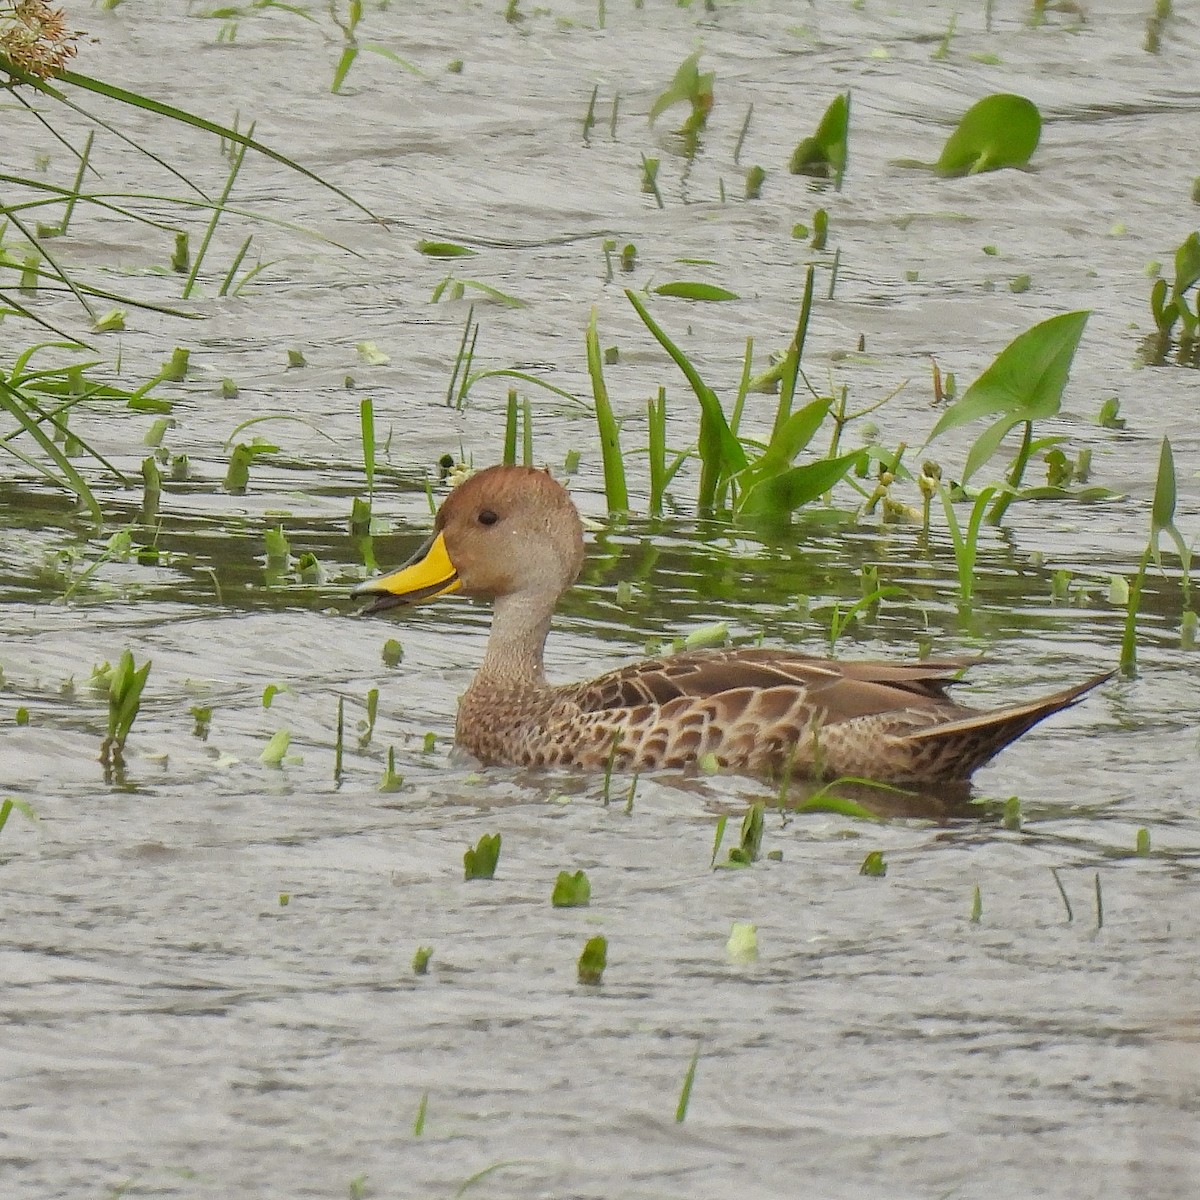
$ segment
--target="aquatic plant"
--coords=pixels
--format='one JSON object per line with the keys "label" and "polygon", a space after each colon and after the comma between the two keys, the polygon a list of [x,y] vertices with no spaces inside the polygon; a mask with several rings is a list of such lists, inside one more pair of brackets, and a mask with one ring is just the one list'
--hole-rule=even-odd
{"label": "aquatic plant", "polygon": [[848,160],[848,143],[850,108],[850,91],[836,96],[827,109],[813,134],[799,142],[792,154],[787,168],[791,174],[803,174],[833,179],[836,189],[840,190]]}
{"label": "aquatic plant", "polygon": [[758,959],[757,926],[750,922],[736,921],[731,924],[731,931],[726,944],[726,955],[731,962],[739,964],[752,963]]}
{"label": "aquatic plant", "polygon": [[713,84],[715,77],[714,72],[701,72],[698,67],[702,51],[696,51],[681,63],[668,87],[654,100],[648,115],[648,122],[653,125],[658,116],[677,103],[687,103],[690,109],[689,114],[679,132],[686,136],[694,136],[704,128],[713,104]]}
{"label": "aquatic plant", "polygon": [[291,734],[287,728],[282,728],[273,734],[259,755],[259,761],[265,765],[275,767],[281,766],[289,748]]}
{"label": "aquatic plant", "polygon": [[580,985],[597,986],[602,982],[603,973],[607,965],[607,940],[604,936],[598,935],[588,939],[584,946],[577,963],[577,978]]}
{"label": "aquatic plant", "polygon": [[331,20],[343,34],[343,48],[334,71],[330,92],[337,95],[360,52],[364,51],[381,57],[412,73],[421,74],[414,64],[398,55],[388,47],[376,42],[359,42],[356,30],[361,20],[363,11],[362,0],[348,0],[346,17],[342,18],[335,3],[329,3],[328,12]]}
{"label": "aquatic plant", "polygon": [[474,848],[469,847],[464,853],[464,880],[493,879],[498,862],[501,846],[501,833],[482,835]]}
{"label": "aquatic plant", "polygon": [[106,768],[113,767],[119,769],[123,764],[125,742],[140,709],[140,701],[151,667],[150,659],[138,668],[129,649],[122,652],[116,668],[109,668],[107,676],[108,714],[107,736],[101,744],[100,761]]}
{"label": "aquatic plant", "polygon": [[399,791],[403,787],[404,777],[396,770],[395,755],[395,748],[389,745],[385,769],[377,790],[381,792],[388,793]]}
{"label": "aquatic plant", "polygon": [[701,1045],[697,1043],[684,1076],[675,1112],[675,1123],[683,1123],[686,1117],[694,1084],[697,1066],[701,1051]]}
{"label": "aquatic plant", "polygon": [[734,517],[771,523],[787,520],[794,510],[823,496],[853,469],[865,465],[867,454],[864,449],[795,466],[795,459],[806,449],[829,413],[833,403],[831,398],[818,398],[796,411],[792,410],[811,305],[812,273],[810,268],[798,328],[780,367],[780,392],[771,437],[765,447],[739,439],[736,431],[750,381],[749,361],[753,343],[748,343],[741,382],[729,418],[714,391],[705,383],[695,366],[656,321],[636,293],[626,289],[626,296],[648,329],[684,374],[701,408],[697,447],[701,468],[696,505],[701,512],[713,512],[726,494],[731,495]]}
{"label": "aquatic plant", "polygon": [[32,821],[37,821],[36,815],[30,805],[23,801],[7,797],[0,804],[0,832],[2,832],[11,814],[15,810],[21,813]]}
{"label": "aquatic plant", "polygon": [[874,850],[867,853],[860,866],[859,875],[871,877],[881,877],[887,874],[888,866],[885,860],[883,851]]}
{"label": "aquatic plant", "polygon": [[[1181,365],[1200,366],[1200,287],[1200,232],[1192,231],[1177,248],[1174,257],[1174,279],[1169,286],[1165,277],[1156,279],[1151,289],[1150,306],[1156,329],[1144,348],[1144,356],[1150,365],[1162,365],[1171,349],[1174,327],[1180,325],[1177,362]],[[1194,312],[1190,306],[1187,292],[1196,288]]]}
{"label": "aquatic plant", "polygon": [[1027,164],[1039,142],[1041,129],[1041,115],[1034,102],[1017,95],[1000,93],[986,96],[968,109],[946,142],[934,168],[942,176],[960,176]]}
{"label": "aquatic plant", "polygon": [[590,882],[585,872],[581,869],[573,873],[562,871],[558,874],[552,893],[551,901],[553,908],[589,906],[591,893]]}
{"label": "aquatic plant", "polygon": [[1018,335],[955,403],[944,412],[928,438],[931,442],[946,432],[985,417],[997,418],[972,444],[961,476],[964,485],[996,454],[1008,433],[1020,425],[1022,433],[1020,444],[1008,470],[1007,486],[1001,490],[987,517],[992,524],[998,523],[1011,502],[1022,495],[1021,487],[1031,456],[1060,442],[1060,436],[1033,439],[1034,422],[1057,416],[1074,356],[1089,314],[1085,310],[1052,317]]}
{"label": "aquatic plant", "polygon": [[966,531],[962,530],[952,499],[950,489],[939,483],[939,490],[952,540],[959,585],[959,598],[961,607],[967,611],[971,606],[975,584],[979,533],[988,503],[999,489],[993,485],[982,489],[974,499]]}
{"label": "aquatic plant", "polygon": [[738,846],[731,848],[725,863],[716,864],[715,860],[725,828],[725,817],[719,821],[713,850],[713,865],[725,868],[735,868],[748,867],[760,858],[764,827],[765,806],[763,802],[756,802],[747,809],[742,822]]}
{"label": "aquatic plant", "polygon": [[1120,669],[1127,675],[1135,675],[1137,664],[1137,621],[1146,574],[1152,562],[1161,569],[1160,541],[1163,534],[1168,535],[1175,547],[1181,566],[1182,605],[1185,617],[1191,612],[1190,581],[1191,549],[1174,523],[1177,489],[1174,459],[1170,441],[1164,437],[1162,442],[1150,518],[1150,535],[1128,593],[1125,620],[1120,653]]}

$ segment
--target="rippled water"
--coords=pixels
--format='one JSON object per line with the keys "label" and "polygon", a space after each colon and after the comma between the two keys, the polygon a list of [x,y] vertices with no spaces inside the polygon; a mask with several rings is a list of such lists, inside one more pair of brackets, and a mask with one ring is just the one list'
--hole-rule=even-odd
{"label": "rippled water", "polygon": [[[360,32],[422,68],[419,76],[364,52],[338,98],[327,93],[341,38],[319,5],[315,23],[269,8],[241,18],[232,42],[197,7],[133,4],[72,15],[91,32],[79,69],[244,126],[349,190],[390,223],[387,230],[276,167],[248,159],[233,200],[320,232],[355,251],[231,217],[219,230],[201,323],[131,313],[119,369],[132,387],[181,344],[193,351],[166,445],[191,457],[192,481],[163,489],[158,566],[107,561],[60,599],[140,506],[139,492],[99,487],[109,524],[99,533],[12,463],[0,491],[1,758],[4,792],[30,804],[0,832],[0,1173],[4,1197],[455,1196],[505,1197],[1192,1197],[1200,1172],[1195,655],[1180,648],[1179,570],[1148,580],[1138,678],[1116,682],[1033,733],[977,776],[971,818],[873,822],[769,810],[765,848],[783,855],[738,872],[710,870],[716,820],[770,794],[751,780],[663,778],[616,781],[607,807],[598,779],[474,768],[450,752],[455,703],[482,651],[487,614],[452,602],[387,621],[353,619],[344,593],[361,572],[345,526],[352,496],[363,494],[357,402],[371,394],[388,449],[375,554],[399,562],[430,521],[423,481],[441,455],[499,458],[506,379],[477,384],[463,412],[443,404],[468,305],[428,300],[448,269],[522,298],[525,308],[478,302],[477,367],[518,367],[587,397],[583,335],[591,308],[621,360],[605,369],[630,449],[644,443],[644,397],[668,386],[673,445],[695,436],[687,390],[628,305],[620,288],[698,276],[741,294],[724,306],[654,300],[654,312],[724,396],[735,388],[748,335],[761,365],[792,336],[809,248],[790,231],[825,205],[838,269],[834,298],[817,303],[805,356],[809,373],[864,406],[911,382],[874,417],[884,443],[921,444],[932,426],[928,356],[968,382],[1016,332],[1057,311],[1092,309],[1061,417],[1046,427],[1094,451],[1094,480],[1129,497],[1113,505],[1018,505],[982,550],[977,606],[961,614],[946,533],[801,520],[785,538],[696,523],[686,471],[664,521],[637,519],[594,535],[582,584],[565,600],[550,656],[563,679],[601,670],[709,621],[726,620],[734,637],[826,649],[831,606],[855,601],[864,564],[902,590],[837,643],[839,655],[985,653],[961,693],[979,705],[1047,690],[1115,664],[1124,614],[1106,599],[1110,573],[1132,574],[1146,539],[1160,436],[1170,433],[1180,472],[1179,527],[1196,531],[1200,372],[1132,367],[1150,322],[1146,271],[1194,229],[1197,23],[1185,10],[1166,21],[1158,55],[1142,50],[1149,0],[1026,24],[1024,5],[960,13],[947,61],[931,59],[954,7],[784,3],[682,8],[646,6],[553,3],[506,24],[501,5],[370,5]],[[961,111],[991,90],[1029,95],[1048,121],[1032,169],[943,182],[895,161],[933,157]],[[82,211],[58,252],[95,283],[178,302],[170,238]],[[154,665],[122,778],[105,780],[96,755],[107,717],[88,676],[127,646]],[[583,452],[573,491],[590,517],[604,519],[599,457],[588,410],[530,389],[539,462]],[[680,61],[701,46],[717,100],[694,162],[644,116]],[[784,173],[783,164],[837,90],[853,89],[850,172],[840,195]],[[3,169],[70,181],[71,161],[10,104],[0,108]],[[104,109],[216,193],[229,166],[211,142]],[[250,427],[282,447],[239,498],[222,492],[228,439],[247,417],[282,413],[309,419]],[[149,416],[97,407],[72,422],[135,478]],[[180,194],[181,185],[100,134],[97,190]],[[326,568],[319,586],[267,576],[262,534],[278,523]],[[245,233],[269,266],[241,299],[212,296]],[[505,840],[495,881],[462,883],[461,851],[489,831]],[[576,984],[578,951],[597,932],[609,938],[609,966],[599,990]],[[593,883],[588,909],[551,909],[554,876],[583,868]],[[416,253],[418,237],[464,239],[482,252],[448,265]],[[604,239],[637,243],[638,269],[606,283]],[[758,926],[758,960],[731,961],[725,946],[735,920]],[[640,155],[661,156],[662,210],[640,190]],[[277,729],[291,731],[291,757],[277,770],[257,757]],[[81,336],[87,329],[66,297],[39,310]],[[740,200],[746,166],[768,169],[762,201]],[[0,325],[6,358],[36,338],[10,319]],[[1102,430],[1093,417],[1116,394],[1128,427]],[[674,1120],[685,1071],[699,1050],[687,1120]],[[346,700],[346,755],[335,780],[337,698]],[[775,402],[752,396],[748,425],[768,430]],[[369,688],[381,689],[374,734],[360,746]],[[389,746],[405,785],[378,791]],[[858,874],[870,849],[886,852],[885,878]],[[1001,800],[1021,798],[1023,828],[1004,828]],[[369,339],[392,361],[367,367],[354,346]],[[428,976],[411,971],[417,946],[434,948]],[[404,642],[399,666],[380,660],[387,636]],[[585,141],[582,121],[595,86],[599,121]],[[197,736],[192,706],[213,708],[207,737]],[[1054,571],[1073,573],[1068,600],[1054,598]],[[629,455],[638,511],[646,481]],[[967,433],[938,452],[960,462]]]}

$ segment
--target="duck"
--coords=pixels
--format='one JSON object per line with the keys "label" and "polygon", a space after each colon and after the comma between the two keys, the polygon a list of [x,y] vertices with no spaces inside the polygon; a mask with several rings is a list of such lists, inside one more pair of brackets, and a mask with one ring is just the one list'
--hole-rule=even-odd
{"label": "duck", "polygon": [[948,688],[978,659],[947,658],[906,662],[831,660],[789,649],[760,647],[689,651],[637,661],[587,681],[555,685],[545,675],[544,648],[558,600],[577,580],[585,557],[583,523],[569,493],[547,470],[502,464],[480,470],[453,488],[436,513],[431,536],[403,567],[355,586],[353,596],[370,600],[362,616],[455,594],[489,602],[494,612],[482,662],[460,701],[455,741],[483,764],[634,771],[685,770],[698,764],[765,779],[830,780],[854,778],[895,786],[960,783],[1040,721],[1076,703],[1113,674],[1109,671],[1036,699],[987,711],[970,708],[951,699]]}

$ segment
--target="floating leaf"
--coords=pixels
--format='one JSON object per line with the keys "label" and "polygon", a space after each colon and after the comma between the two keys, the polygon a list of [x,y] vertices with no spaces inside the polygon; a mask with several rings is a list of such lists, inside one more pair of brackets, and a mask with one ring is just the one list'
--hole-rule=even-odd
{"label": "floating leaf", "polygon": [[696,281],[671,281],[650,289],[657,294],[669,297],[682,298],[697,301],[718,302],[736,300],[740,298],[737,294],[719,286]]}
{"label": "floating leaf", "polygon": [[1023,96],[1001,93],[984,97],[966,112],[945,144],[935,168],[942,176],[959,176],[1026,164],[1038,145],[1041,129],[1041,117],[1037,106]]}
{"label": "floating leaf", "polygon": [[475,256],[478,252],[470,247],[457,243],[441,241],[421,240],[415,245],[418,252],[429,257],[440,258],[449,258]]}

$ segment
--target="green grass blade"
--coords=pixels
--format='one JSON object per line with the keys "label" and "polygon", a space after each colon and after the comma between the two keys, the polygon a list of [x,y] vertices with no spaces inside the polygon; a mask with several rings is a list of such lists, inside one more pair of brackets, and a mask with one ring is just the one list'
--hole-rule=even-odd
{"label": "green grass blade", "polygon": [[[378,216],[348,193],[292,159],[245,134],[187,111],[97,79],[70,71],[65,71],[56,77],[56,83],[68,85],[171,120],[190,126],[243,145],[282,165],[332,192],[374,220],[383,223]],[[38,88],[52,95],[63,95],[57,89],[43,85]]]}
{"label": "green grass blade", "polygon": [[590,317],[585,339],[588,370],[592,385],[595,417],[600,437],[606,497],[610,512],[628,512],[628,494],[624,466],[619,443],[619,426],[612,409],[602,371],[602,358],[596,324],[596,314],[594,308]]}
{"label": "green grass blade", "polygon": [[[181,299],[190,298],[203,262],[219,221],[225,210],[224,207],[229,198],[245,157],[247,146],[243,142],[234,154],[223,191],[217,200],[184,286]],[[255,126],[252,122],[247,136],[252,136]]]}

